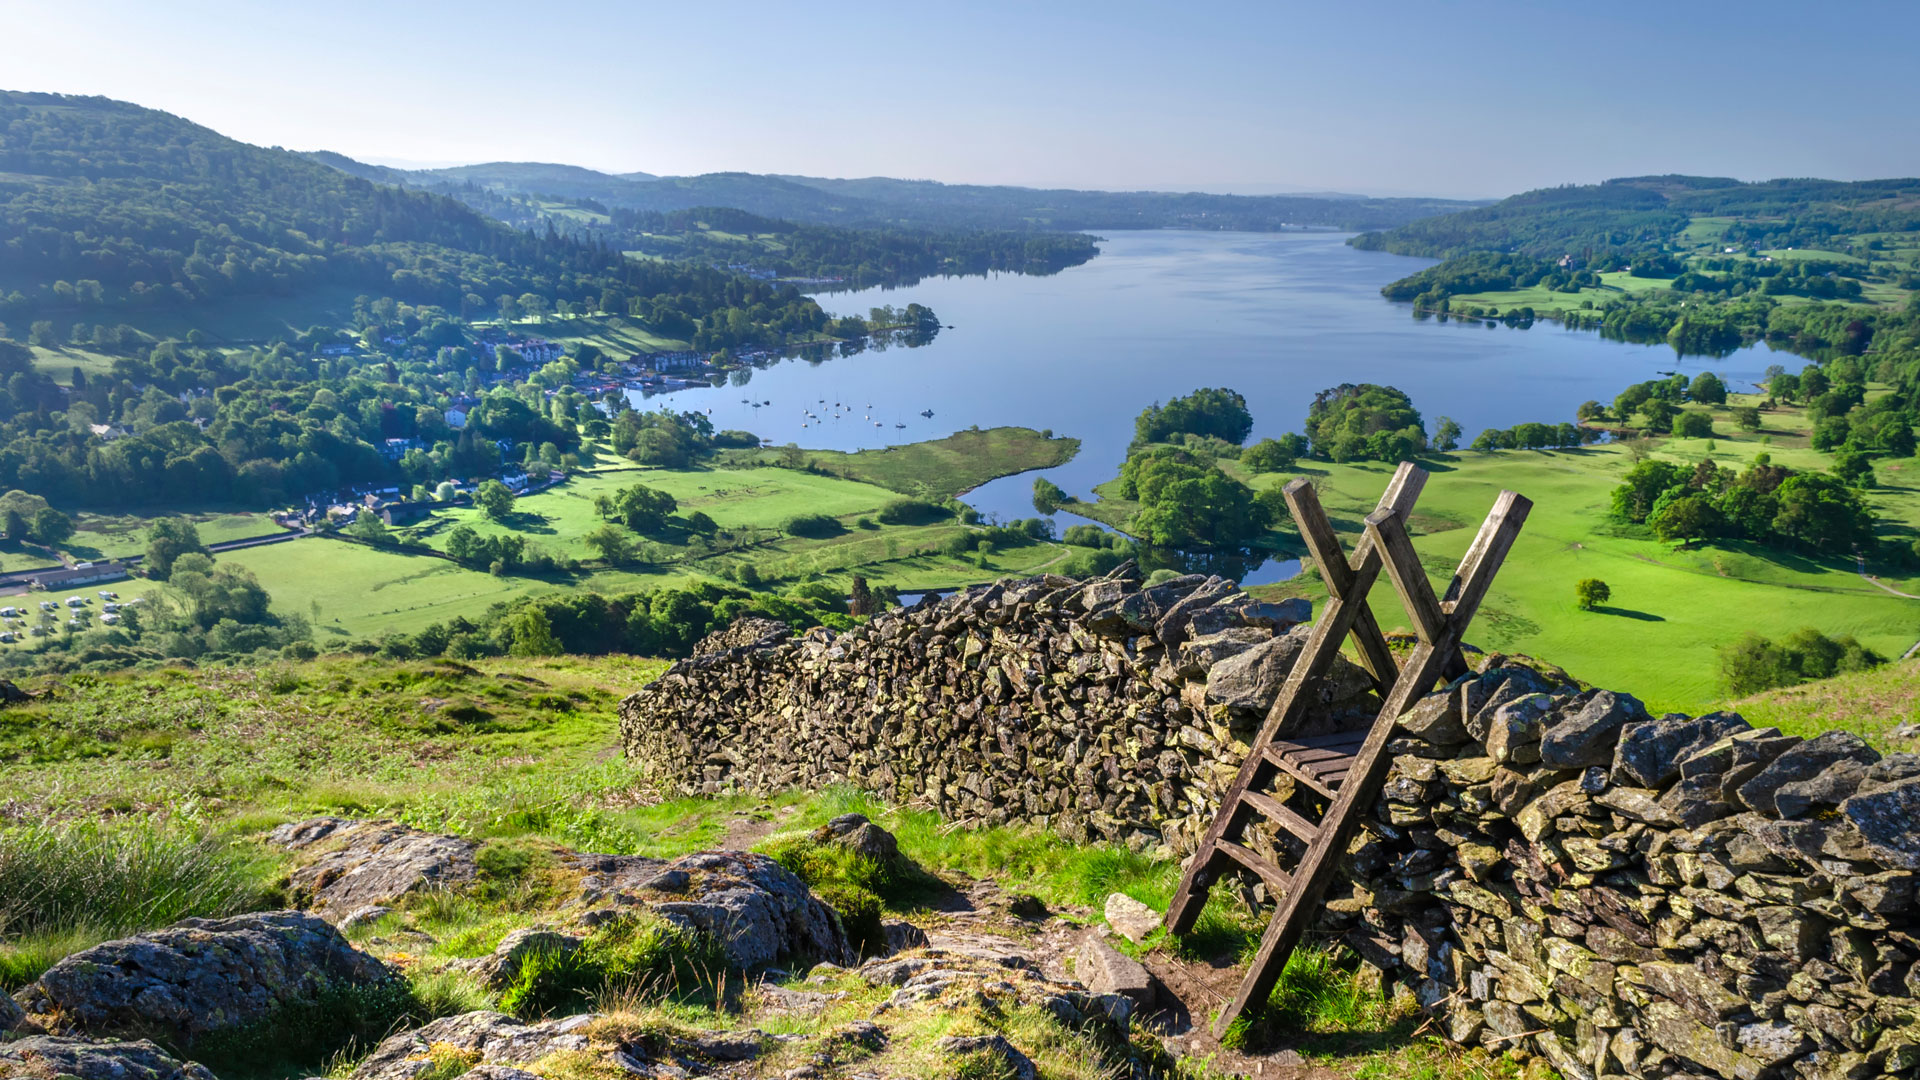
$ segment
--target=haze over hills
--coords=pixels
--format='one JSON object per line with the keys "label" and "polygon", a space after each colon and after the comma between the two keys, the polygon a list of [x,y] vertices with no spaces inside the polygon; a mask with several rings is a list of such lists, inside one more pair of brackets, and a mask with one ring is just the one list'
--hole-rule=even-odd
{"label": "haze over hills", "polygon": [[1054,229],[1189,228],[1267,230],[1290,226],[1314,226],[1358,230],[1391,228],[1422,217],[1483,205],[1470,201],[1418,198],[1372,198],[1339,194],[1241,196],[1186,192],[1116,192],[953,184],[879,177],[847,179],[726,172],[687,177],[658,177],[646,173],[608,174],[563,164],[491,163],[430,170],[388,170],[317,151],[310,156],[355,174],[437,190],[468,183],[500,193],[594,201],[606,207],[646,211],[669,211],[719,205],[771,217],[825,224]]}

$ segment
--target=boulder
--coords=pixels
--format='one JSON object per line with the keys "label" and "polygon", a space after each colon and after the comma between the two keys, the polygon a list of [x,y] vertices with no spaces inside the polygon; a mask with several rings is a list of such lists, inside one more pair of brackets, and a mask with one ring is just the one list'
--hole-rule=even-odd
{"label": "boulder", "polygon": [[1140,1009],[1151,1007],[1156,997],[1154,979],[1145,967],[1136,960],[1121,953],[1097,931],[1084,932],[1075,960],[1074,974],[1094,994],[1117,994],[1128,998]]}
{"label": "boulder", "polygon": [[673,861],[666,869],[685,871],[689,880],[681,899],[651,904],[652,911],[673,924],[708,934],[722,946],[731,964],[746,969],[801,955],[847,966],[857,959],[836,913],[810,892],[805,883],[770,857],[748,852],[716,851],[692,854]]}
{"label": "boulder", "polygon": [[0,992],[0,1040],[16,1035],[25,1033],[28,1023],[23,1009],[14,999],[3,992]]}
{"label": "boulder", "polygon": [[324,817],[278,827],[268,835],[268,842],[291,851],[312,853],[314,857],[291,874],[292,885],[305,904],[334,922],[370,905],[387,905],[416,890],[463,885],[473,881],[477,873],[474,857],[479,845],[472,840],[423,832],[394,822]]}
{"label": "boulder", "polygon": [[1620,732],[1630,723],[1643,722],[1650,718],[1641,703],[1631,695],[1602,690],[1588,697],[1578,709],[1554,723],[1547,729],[1540,742],[1541,761],[1546,765],[1555,768],[1584,768],[1612,763]]}
{"label": "boulder", "polygon": [[[1781,754],[1751,779],[1738,787],[1736,794],[1740,801],[1749,808],[1772,817],[1792,816],[1776,806],[1775,794],[1785,785],[1810,781],[1838,762],[1851,761],[1870,766],[1879,760],[1879,754],[1856,735],[1843,731],[1828,731]],[[1789,804],[1804,809],[1806,804],[1796,797]]]}
{"label": "boulder", "polygon": [[857,856],[871,860],[891,870],[901,870],[911,866],[911,862],[901,855],[896,838],[889,832],[860,814],[854,813],[836,817],[815,831],[812,838],[815,842],[833,844],[844,848]]}
{"label": "boulder", "polygon": [[458,961],[490,988],[498,989],[511,985],[519,975],[521,967],[528,957],[537,954],[571,955],[581,947],[584,939],[542,928],[521,928],[508,933],[491,954],[474,961]]}
{"label": "boulder", "polygon": [[54,1034],[96,1036],[150,1034],[178,1047],[189,1047],[202,1035],[269,1021],[283,1008],[318,1004],[331,989],[384,983],[397,977],[380,961],[352,947],[334,927],[309,913],[281,911],[214,919],[186,919],[166,929],[101,944],[64,958],[17,996],[30,1017]]}
{"label": "boulder", "polygon": [[1153,908],[1123,893],[1110,893],[1104,905],[1104,915],[1109,925],[1124,937],[1137,944],[1161,928],[1163,918]]}
{"label": "boulder", "polygon": [[[354,1069],[350,1080],[411,1080],[430,1069],[445,1078],[465,1076],[480,1079],[479,1068],[527,1066],[558,1051],[590,1051],[595,1047],[582,1030],[596,1018],[588,1014],[531,1023],[500,1013],[482,1011],[442,1018],[419,1028],[388,1037]],[[444,1061],[466,1063],[468,1071],[433,1070],[436,1054]]]}
{"label": "boulder", "polygon": [[977,1075],[989,1075],[1012,1080],[1037,1080],[1038,1072],[1034,1062],[1000,1034],[978,1036],[944,1036],[935,1043],[937,1051],[951,1058],[962,1059],[985,1059],[990,1063]]}
{"label": "boulder", "polygon": [[180,1061],[149,1040],[99,1043],[81,1039],[56,1036],[37,1036],[11,1041],[0,1041],[0,1076],[16,1080],[216,1080],[211,1072],[197,1063]]}

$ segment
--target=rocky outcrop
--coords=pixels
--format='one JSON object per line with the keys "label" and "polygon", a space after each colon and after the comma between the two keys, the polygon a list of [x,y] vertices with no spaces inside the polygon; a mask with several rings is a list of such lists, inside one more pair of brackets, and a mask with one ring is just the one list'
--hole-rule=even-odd
{"label": "rocky outcrop", "polygon": [[767,856],[749,852],[716,851],[692,854],[669,863],[657,882],[648,906],[654,914],[682,928],[705,933],[718,941],[734,967],[758,968],[785,959],[802,957],[843,964],[856,959],[838,915],[792,873]]}
{"label": "rocky outcrop", "polygon": [[[1310,608],[1302,601],[1258,602],[1224,579],[1189,576],[1146,588],[1130,567],[1092,582],[1049,576],[982,587],[879,616],[840,635],[820,628],[794,639],[781,625],[759,620],[730,627],[620,706],[626,755],[643,774],[678,792],[773,791],[846,782],[900,802],[932,806],[955,820],[973,823],[1031,822],[1078,841],[1099,838],[1145,848],[1190,849],[1204,828],[1250,737],[1299,653]],[[1342,659],[1297,735],[1365,723],[1378,708],[1365,673]]]}
{"label": "rocky outcrop", "polygon": [[322,1004],[328,992],[383,983],[396,977],[383,963],[350,946],[334,927],[312,915],[291,910],[213,919],[186,919],[169,928],[97,945],[64,958],[16,996],[31,1021],[53,1034],[90,1037],[148,1035],[185,1049],[206,1035],[270,1022],[282,1008]]}
{"label": "rocky outcrop", "polygon": [[410,1080],[426,1072],[439,1077],[460,1076],[506,1080],[513,1075],[502,1071],[508,1069],[527,1076],[537,1075],[521,1069],[553,1054],[565,1051],[604,1054],[617,1072],[625,1063],[612,1055],[626,1056],[639,1076],[653,1075],[621,1047],[599,1047],[583,1032],[596,1018],[589,1014],[531,1023],[497,1012],[475,1012],[445,1018],[383,1040],[353,1071],[351,1080]]}
{"label": "rocky outcrop", "polygon": [[367,907],[389,904],[418,889],[464,885],[475,879],[477,844],[470,840],[421,832],[393,822],[322,817],[281,826],[269,833],[268,842],[288,850],[313,856],[292,875],[292,884],[302,903],[336,923]]}
{"label": "rocky outcrop", "polygon": [[196,1063],[182,1062],[149,1041],[99,1043],[82,1039],[54,1036],[36,1036],[10,1042],[0,1041],[0,1076],[14,1080],[215,1080],[213,1073]]}

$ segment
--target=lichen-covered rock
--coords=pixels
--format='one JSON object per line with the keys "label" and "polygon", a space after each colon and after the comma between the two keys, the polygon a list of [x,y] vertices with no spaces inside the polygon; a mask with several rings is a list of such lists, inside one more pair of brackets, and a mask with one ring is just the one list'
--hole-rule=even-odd
{"label": "lichen-covered rock", "polygon": [[305,905],[335,922],[366,906],[389,904],[420,889],[464,885],[474,880],[477,871],[474,856],[479,844],[462,838],[428,833],[392,822],[323,817],[281,826],[269,834],[268,843],[314,856],[292,874],[292,884]]}
{"label": "lichen-covered rock", "polygon": [[1583,768],[1611,763],[1620,734],[1627,724],[1650,720],[1641,703],[1633,695],[1600,690],[1587,699],[1578,710],[1554,723],[1541,738],[1540,751],[1543,763],[1553,768]]}
{"label": "lichen-covered rock", "polygon": [[527,958],[536,954],[567,956],[577,951],[583,942],[582,938],[544,928],[520,928],[508,933],[488,956],[456,963],[479,978],[485,985],[497,989],[510,985],[517,979]]}
{"label": "lichen-covered rock", "polygon": [[1852,825],[1873,857],[1891,867],[1908,870],[1920,870],[1920,778],[1911,778],[1886,785],[1873,792],[1851,796],[1841,805],[1841,813]]}
{"label": "lichen-covered rock", "polygon": [[1694,751],[1710,745],[1725,736],[1748,728],[1743,719],[1729,714],[1712,714],[1696,718],[1672,717],[1626,724],[1616,747],[1613,763],[1614,781],[1650,788],[1662,788],[1679,775],[1681,761]]}
{"label": "lichen-covered rock", "polygon": [[4,993],[0,993],[0,1040],[24,1033],[27,1023],[24,1011],[14,999]]}
{"label": "lichen-covered rock", "polygon": [[186,919],[169,928],[101,944],[64,958],[17,996],[30,1018],[53,1034],[95,1036],[150,1034],[185,1048],[206,1034],[270,1021],[282,1007],[319,1004],[329,991],[375,985],[397,978],[382,962],[352,947],[333,926],[306,912],[280,911],[214,919]]}
{"label": "lichen-covered rock", "polygon": [[13,1080],[216,1080],[211,1072],[197,1063],[180,1061],[150,1041],[98,1042],[59,1036],[35,1036],[9,1042],[0,1040],[0,1076]]}
{"label": "lichen-covered rock", "polygon": [[[482,1011],[443,1018],[416,1029],[388,1037],[354,1069],[351,1080],[410,1080],[427,1072],[445,1080],[458,1076],[473,1076],[476,1068],[526,1066],[559,1051],[592,1051],[595,1045],[583,1031],[596,1017],[580,1015],[532,1023],[499,1013]],[[448,1063],[466,1066],[457,1072]]]}
{"label": "lichen-covered rock", "polygon": [[[1865,766],[1878,761],[1880,755],[1855,734],[1843,731],[1828,731],[1782,753],[1750,780],[1739,786],[1736,793],[1740,801],[1750,809],[1774,817],[1793,816],[1776,806],[1775,796],[1782,786],[1810,781],[1840,761],[1853,761]],[[1790,805],[1797,811],[1806,807],[1795,799]]]}
{"label": "lichen-covered rock", "polygon": [[682,898],[648,905],[655,914],[678,926],[708,934],[720,944],[733,966],[754,968],[791,958],[807,958],[845,965],[857,959],[836,912],[814,896],[802,880],[767,856],[748,852],[718,851],[697,853],[672,861],[667,869],[683,871],[690,877]]}
{"label": "lichen-covered rock", "polygon": [[947,1056],[958,1059],[985,1059],[988,1063],[981,1074],[1004,1077],[1008,1080],[1037,1080],[1038,1072],[1035,1063],[1001,1034],[974,1036],[944,1036],[937,1041],[936,1049]]}

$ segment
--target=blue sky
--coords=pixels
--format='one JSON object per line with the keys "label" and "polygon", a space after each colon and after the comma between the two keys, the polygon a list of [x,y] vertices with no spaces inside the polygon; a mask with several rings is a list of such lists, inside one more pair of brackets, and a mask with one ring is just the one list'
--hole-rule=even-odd
{"label": "blue sky", "polygon": [[1649,172],[1859,178],[1920,175],[1920,110],[1912,86],[1920,50],[1920,4],[1909,2],[1597,2],[1077,3],[504,3],[26,2],[0,0],[0,87],[109,95],[177,113],[243,140],[400,163],[536,160],[672,174],[733,170],[1058,186],[1253,191],[1314,189],[1479,196]]}

